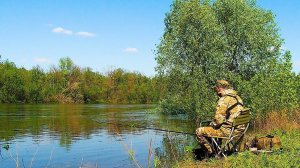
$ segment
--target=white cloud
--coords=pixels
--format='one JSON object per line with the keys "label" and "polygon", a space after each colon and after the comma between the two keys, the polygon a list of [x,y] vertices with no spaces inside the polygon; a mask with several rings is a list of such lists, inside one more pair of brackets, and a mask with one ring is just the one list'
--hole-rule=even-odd
{"label": "white cloud", "polygon": [[76,35],[86,37],[91,37],[95,36],[95,34],[90,32],[77,32]]}
{"label": "white cloud", "polygon": [[138,52],[138,49],[136,48],[127,48],[123,50],[124,52],[129,53],[134,53]]}
{"label": "white cloud", "polygon": [[91,32],[87,32],[83,31],[74,32],[71,30],[65,29],[62,27],[56,27],[52,29],[53,34],[54,33],[58,33],[68,35],[76,35],[86,37],[91,37],[95,36],[95,34]]}
{"label": "white cloud", "polygon": [[57,33],[59,33],[67,35],[71,35],[74,33],[70,30],[68,30],[61,27],[55,27],[57,28],[53,28],[52,31],[52,32]]}
{"label": "white cloud", "polygon": [[37,63],[50,63],[50,60],[48,58],[40,57],[36,57],[38,58],[34,58],[34,61]]}

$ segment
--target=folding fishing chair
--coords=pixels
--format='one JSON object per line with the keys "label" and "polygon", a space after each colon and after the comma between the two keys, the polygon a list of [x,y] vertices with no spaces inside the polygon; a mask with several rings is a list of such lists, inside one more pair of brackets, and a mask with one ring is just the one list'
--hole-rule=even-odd
{"label": "folding fishing chair", "polygon": [[[232,123],[231,124],[231,129],[230,133],[228,137],[220,137],[216,136],[210,137],[208,138],[211,138],[211,144],[210,144],[212,147],[216,156],[222,156],[226,157],[227,154],[231,154],[239,151],[238,150],[239,145],[242,141],[249,126],[250,122],[250,109],[248,108],[240,112],[240,114],[235,118],[234,118]],[[237,128],[242,125],[245,125],[245,129],[243,129]],[[225,143],[223,142],[224,140],[225,142]]]}

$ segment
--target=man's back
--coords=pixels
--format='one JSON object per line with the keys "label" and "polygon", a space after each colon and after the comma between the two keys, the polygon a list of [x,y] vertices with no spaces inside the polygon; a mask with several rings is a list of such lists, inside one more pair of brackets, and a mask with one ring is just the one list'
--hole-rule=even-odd
{"label": "man's back", "polygon": [[[219,97],[215,113],[214,120],[210,125],[210,126],[205,127],[201,127],[196,130],[197,138],[197,139],[204,149],[206,149],[208,154],[212,154],[212,148],[206,138],[211,137],[227,137],[230,133],[232,126],[233,119],[237,117],[243,109],[243,103],[241,99],[237,94],[237,92],[233,90],[228,82],[224,80],[217,80],[216,85],[214,88],[215,91]],[[243,131],[245,127],[243,126],[245,125],[241,125],[239,126],[238,127],[238,131]],[[239,132],[235,132],[233,133],[237,133]]]}

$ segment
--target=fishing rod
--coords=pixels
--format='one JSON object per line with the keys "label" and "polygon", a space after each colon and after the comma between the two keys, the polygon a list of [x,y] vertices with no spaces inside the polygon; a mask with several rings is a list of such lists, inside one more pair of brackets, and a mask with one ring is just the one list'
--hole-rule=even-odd
{"label": "fishing rod", "polygon": [[[151,127],[139,127],[133,126],[136,128],[143,129],[147,129],[159,131],[168,132],[182,134],[192,135],[196,135],[196,133],[185,132],[181,131],[170,130],[157,128]],[[201,122],[200,123],[200,127],[203,126],[208,126],[209,124],[212,120],[206,120]],[[88,117],[90,119],[94,121],[95,122],[99,123],[100,124],[104,124],[100,122],[99,121]],[[204,116],[206,117],[210,117],[210,118],[213,116]],[[123,123],[122,126],[125,126]]]}
{"label": "fishing rod", "polygon": [[[192,135],[196,135],[196,133],[191,133],[187,132],[179,131],[170,130],[157,128],[151,127],[140,127],[134,126],[134,128],[145,129],[147,129],[159,131],[168,132],[182,134]],[[93,120],[95,122],[96,122],[100,124],[102,124],[102,123],[94,119],[90,119]],[[124,127],[124,124],[123,125]]]}
{"label": "fishing rod", "polygon": [[[196,135],[196,133],[192,133],[179,131],[169,130],[156,128],[150,127],[140,127],[143,128],[148,129],[161,131],[168,132],[176,133],[185,134],[192,135]],[[210,120],[205,120],[207,121],[202,121],[201,124],[206,124],[207,125],[212,121]]]}
{"label": "fishing rod", "polygon": [[183,134],[192,135],[196,135],[196,133],[192,133],[179,131],[169,130],[156,128],[148,127],[142,127],[146,129],[161,131],[166,132],[176,133]]}

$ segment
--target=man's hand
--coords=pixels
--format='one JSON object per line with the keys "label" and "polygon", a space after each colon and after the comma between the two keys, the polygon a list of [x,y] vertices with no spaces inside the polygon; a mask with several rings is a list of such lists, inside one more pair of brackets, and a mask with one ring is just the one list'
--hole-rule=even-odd
{"label": "man's hand", "polygon": [[211,122],[209,125],[212,127],[215,127],[216,125],[216,123],[215,122]]}
{"label": "man's hand", "polygon": [[214,123],[216,122],[212,122],[211,121],[210,126],[215,129],[219,129],[221,125]]}

